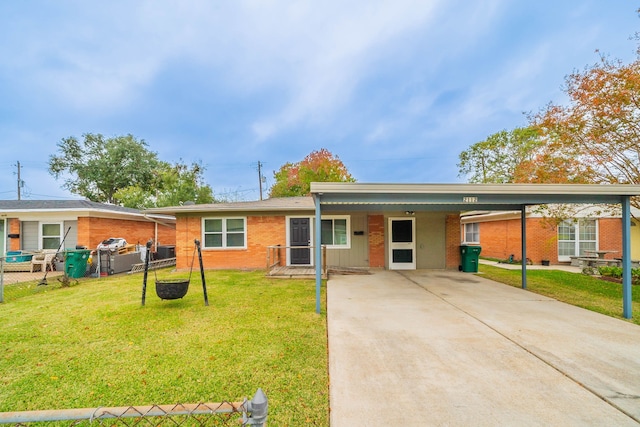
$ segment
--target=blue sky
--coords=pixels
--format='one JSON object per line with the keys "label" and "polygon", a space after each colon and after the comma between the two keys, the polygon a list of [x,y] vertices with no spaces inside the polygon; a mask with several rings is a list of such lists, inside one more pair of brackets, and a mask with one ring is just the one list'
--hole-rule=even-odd
{"label": "blue sky", "polygon": [[624,0],[540,1],[373,0],[361,1],[144,1],[33,0],[0,2],[0,142],[0,199],[17,199],[17,161],[21,163],[22,199],[79,198],[67,192],[47,171],[47,163],[61,138],[91,133],[113,136],[130,133],[147,142],[163,161],[200,161],[206,167],[205,178],[217,196],[235,200],[255,200],[259,197],[257,163],[261,161],[268,186],[280,165],[301,160],[311,151],[326,148],[341,158],[358,182],[462,182],[456,166],[460,152],[493,133],[527,124],[523,112],[537,111],[550,102],[563,103],[565,99],[561,89],[566,74],[598,61],[596,50],[627,62],[635,58],[636,42],[630,39],[640,26],[635,3]]}

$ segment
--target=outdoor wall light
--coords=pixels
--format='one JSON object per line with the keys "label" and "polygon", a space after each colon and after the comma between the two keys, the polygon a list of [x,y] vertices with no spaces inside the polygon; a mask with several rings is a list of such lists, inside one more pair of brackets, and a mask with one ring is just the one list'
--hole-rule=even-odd
{"label": "outdoor wall light", "polygon": [[413,211],[408,211],[410,210],[406,211],[405,210],[405,215],[414,215],[415,212]]}

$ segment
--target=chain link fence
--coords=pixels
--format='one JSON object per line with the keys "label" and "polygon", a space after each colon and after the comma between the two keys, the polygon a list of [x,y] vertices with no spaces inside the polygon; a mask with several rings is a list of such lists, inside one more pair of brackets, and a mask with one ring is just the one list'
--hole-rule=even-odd
{"label": "chain link fence", "polygon": [[[58,251],[54,250],[30,251],[9,251],[6,256],[0,257],[0,303],[13,300],[23,296],[46,291],[50,289],[77,283],[78,279],[89,277],[96,278],[124,272],[132,273],[144,271],[144,253],[136,250],[138,246],[131,245],[119,250],[92,250],[82,249]],[[156,269],[176,265],[176,257],[153,260],[149,264],[149,269]]]}
{"label": "chain link fence", "polygon": [[259,388],[251,400],[246,399],[242,402],[229,402],[136,406],[103,408],[105,407],[59,410],[28,411],[20,412],[0,412],[0,424],[6,424],[14,426],[79,426],[88,425],[113,426],[254,426],[266,426],[268,411],[268,401],[266,395]]}
{"label": "chain link fence", "polygon": [[0,303],[17,299],[24,296],[45,291],[49,289],[63,286],[69,283],[68,278],[65,278],[64,271],[64,263],[55,258],[55,254],[52,256],[36,253],[24,253],[9,255],[0,258]]}

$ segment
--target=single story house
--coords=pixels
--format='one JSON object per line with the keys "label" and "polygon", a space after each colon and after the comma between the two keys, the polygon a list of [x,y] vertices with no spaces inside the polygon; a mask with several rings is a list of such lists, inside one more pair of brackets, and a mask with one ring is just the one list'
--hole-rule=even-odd
{"label": "single story house", "polygon": [[37,251],[45,249],[57,249],[63,242],[63,249],[75,249],[77,245],[95,249],[102,241],[111,237],[121,237],[131,244],[144,244],[151,238],[158,244],[175,245],[175,219],[169,215],[153,215],[134,209],[83,200],[0,200],[0,253],[4,255],[8,251]]}
{"label": "single story house", "polygon": [[[529,209],[526,214],[527,256],[533,264],[540,264],[544,261],[554,264],[569,263],[572,258],[584,256],[600,251],[605,259],[620,258],[622,253],[622,217],[618,214],[613,214],[595,206],[588,206],[578,210],[573,218],[556,223]],[[520,260],[521,246],[521,214],[517,211],[471,211],[461,214],[461,237],[464,244],[481,245],[483,256],[505,260],[512,256]],[[640,219],[640,211],[631,208],[632,215],[630,227],[631,259],[640,260]]]}
{"label": "single story house", "polygon": [[[278,245],[286,250],[283,262],[287,265],[314,266],[316,274],[316,311],[320,312],[320,290],[323,264],[340,266],[397,269],[456,269],[461,263],[460,247],[462,243],[460,214],[469,210],[518,211],[525,217],[527,206],[557,203],[584,204],[620,204],[622,212],[622,263],[624,272],[623,293],[624,316],[631,317],[630,246],[630,197],[640,196],[640,185],[490,184],[408,184],[358,183],[311,183],[311,196],[248,202],[180,206],[147,210],[151,214],[173,215],[176,219],[176,245],[177,269],[189,268],[197,239],[202,242],[202,257],[205,268],[266,268],[270,247]],[[521,254],[527,259],[526,227],[521,227]],[[322,245],[327,247],[326,260],[322,260],[322,251],[314,250]],[[522,268],[522,287],[526,289],[526,268]]]}
{"label": "single story house", "polygon": [[[182,269],[190,267],[195,239],[201,240],[203,262],[206,268],[219,269],[233,268],[252,269],[265,268],[268,262],[270,248],[282,247],[281,262],[287,266],[316,266],[315,235],[318,231],[322,246],[327,247],[325,263],[329,266],[399,269],[457,269],[460,264],[460,245],[483,243],[483,254],[495,254],[505,258],[512,254],[521,255],[520,210],[514,211],[516,207],[538,204],[542,201],[566,199],[565,194],[572,194],[576,202],[594,199],[621,200],[615,191],[640,192],[640,186],[568,186],[548,185],[408,184],[312,183],[312,196],[267,199],[260,201],[190,205],[151,209],[149,213],[175,216],[177,267]],[[557,235],[541,235],[540,227],[527,225],[528,258],[548,257],[562,261],[564,255],[558,255]],[[600,218],[597,228],[600,236],[593,248],[616,250],[618,258],[622,252],[622,221],[618,218]],[[477,207],[490,207],[500,209],[480,215],[461,217],[461,213]],[[488,232],[472,233],[481,220]],[[321,220],[316,223],[316,212],[318,200],[322,206]],[[578,232],[584,248],[585,240],[584,225]],[[493,234],[506,237],[497,243],[490,240]],[[575,194],[576,188],[587,190],[582,194]],[[503,227],[502,231],[490,228],[494,225]],[[502,253],[495,252],[502,244]],[[536,194],[542,189],[548,194]]]}
{"label": "single story house", "polygon": [[[265,269],[269,251],[279,246],[282,265],[290,266],[313,266],[315,262],[315,246],[313,242],[315,227],[315,206],[313,196],[268,199],[260,201],[181,206],[169,208],[150,209],[149,212],[175,215],[177,269],[190,268],[195,239],[201,240],[203,264],[211,269]],[[402,269],[410,268],[439,269],[457,269],[459,264],[459,234],[460,220],[458,211],[421,212],[390,209],[385,212],[355,212],[337,210],[321,217],[322,246],[326,246],[326,261],[327,266]],[[414,241],[410,249],[395,250],[406,245],[408,241]]]}

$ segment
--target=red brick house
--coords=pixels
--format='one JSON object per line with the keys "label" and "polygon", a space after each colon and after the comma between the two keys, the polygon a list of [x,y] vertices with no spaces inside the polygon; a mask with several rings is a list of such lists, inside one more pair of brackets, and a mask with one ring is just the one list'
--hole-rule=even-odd
{"label": "red brick house", "polygon": [[[518,212],[514,215],[514,210],[524,206],[561,200],[569,202],[602,201],[618,204],[627,193],[640,192],[637,186],[504,185],[312,183],[312,196],[274,199],[260,201],[181,206],[151,209],[149,213],[175,216],[177,268],[188,268],[194,251],[194,239],[201,240],[203,261],[206,268],[235,268],[262,269],[266,267],[269,247],[279,245],[283,250],[283,264],[313,266],[317,264],[314,241],[320,236],[322,245],[327,247],[326,262],[327,266],[399,269],[457,269],[460,264],[460,244],[468,242],[461,231],[469,222],[481,224],[464,217],[462,224],[460,214],[475,207],[505,210],[492,220],[482,221],[481,242],[484,255],[507,258],[511,254],[521,254]],[[527,226],[528,257],[538,263],[545,257],[557,261],[569,256],[558,252],[557,233],[536,225],[538,219],[531,218]],[[595,248],[622,251],[620,218],[602,218],[597,221],[598,237]],[[318,200],[322,206],[321,219],[317,223]],[[566,254],[571,243],[567,241],[560,245]],[[502,237],[491,240],[493,235]]]}
{"label": "red brick house", "polygon": [[[527,213],[526,225],[527,245],[527,257],[534,264],[541,264],[543,260],[554,264],[570,262],[572,257],[584,256],[586,251],[611,251],[603,256],[607,259],[620,258],[622,253],[622,221],[620,216],[598,214],[598,216],[588,215],[589,212],[583,212],[583,216],[565,221],[556,224],[534,213]],[[498,212],[475,212],[465,212],[461,216],[461,238],[464,243],[479,244],[482,248],[482,256],[506,260],[512,255],[517,259],[521,259],[521,213],[516,211]],[[631,259],[640,259],[640,221],[631,218]]]}
{"label": "red brick house", "polygon": [[44,249],[57,249],[68,229],[69,231],[63,245],[63,249],[74,249],[78,246],[84,246],[90,249],[96,248],[99,243],[110,237],[121,237],[133,244],[139,243],[144,244],[150,239],[162,245],[175,245],[175,222],[173,216],[145,214],[139,210],[82,200],[0,200],[0,253],[17,250],[36,251]]}
{"label": "red brick house", "polygon": [[[289,266],[313,266],[316,262],[313,242],[315,230],[315,208],[313,196],[269,199],[261,201],[195,205],[153,209],[148,211],[158,214],[176,215],[176,245],[177,269],[189,268],[193,252],[195,238],[201,240],[203,263],[206,268],[221,269],[262,269],[266,267],[269,248],[277,245],[281,247],[282,264]],[[406,230],[415,244],[412,268],[457,269],[459,264],[459,212],[410,212],[390,208],[387,212],[353,212],[337,210],[321,217],[322,243],[326,248],[326,263],[330,266],[343,267],[400,268],[407,267],[402,263],[398,263],[389,257],[387,230],[407,226]]]}
{"label": "red brick house", "polygon": [[[316,280],[316,312],[320,312],[322,265],[395,269],[457,269],[461,264],[461,213],[473,210],[497,211],[518,211],[524,216],[527,206],[557,203],[581,204],[592,203],[620,205],[623,218],[630,218],[630,197],[640,196],[640,185],[488,184],[394,184],[372,183],[311,183],[311,197],[303,197],[247,202],[201,205],[189,205],[147,210],[151,214],[173,215],[176,219],[176,246],[177,268],[188,269],[197,238],[202,242],[202,257],[205,268],[267,268],[269,247],[279,245],[284,249],[283,264],[314,266]],[[620,229],[623,252],[623,309],[625,317],[630,317],[630,221],[624,221]],[[526,238],[518,253],[526,255],[527,239],[542,240],[534,235]],[[325,260],[315,248],[322,245],[328,247]],[[526,268],[522,268],[522,287],[526,289]],[[527,231],[521,227],[521,235]]]}

